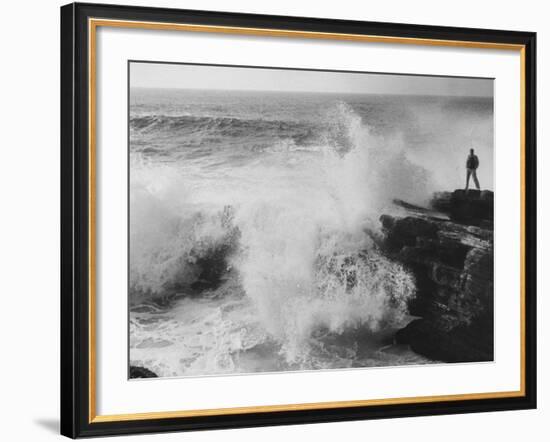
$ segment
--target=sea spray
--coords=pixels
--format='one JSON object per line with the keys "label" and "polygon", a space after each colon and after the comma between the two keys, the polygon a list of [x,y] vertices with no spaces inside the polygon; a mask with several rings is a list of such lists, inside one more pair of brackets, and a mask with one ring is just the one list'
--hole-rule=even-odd
{"label": "sea spray", "polygon": [[[264,190],[261,185],[255,191],[261,198],[253,204],[241,206],[237,212],[236,220],[242,234],[243,253],[235,258],[235,265],[239,269],[246,294],[253,299],[267,330],[283,344],[282,349],[289,363],[307,360],[309,340],[312,333],[321,326],[340,333],[344,327],[361,326],[376,330],[381,322],[386,321],[393,325],[402,324],[407,300],[414,295],[414,281],[399,264],[392,263],[378,252],[364,229],[370,216],[376,216],[380,205],[385,203],[371,181],[380,176],[369,174],[369,143],[373,142],[368,132],[346,106],[338,105],[335,116],[336,133],[330,132],[333,144],[324,145],[318,156],[288,165],[306,182],[307,186],[286,186],[274,192],[278,187],[269,183]],[[349,276],[352,272],[354,281],[351,285]]]}
{"label": "sea spray", "polygon": [[[237,249],[239,232],[232,223],[233,210],[227,205],[222,207],[194,204],[186,205],[184,195],[187,189],[181,177],[176,174],[173,168],[162,165],[151,165],[139,158],[135,158],[133,164],[132,190],[130,201],[130,209],[132,214],[130,226],[130,300],[133,305],[146,298],[161,299],[167,296],[191,291],[204,273],[216,270],[220,273],[225,269],[212,269],[207,267],[224,265],[225,256]],[[152,176],[159,176],[163,179],[148,180]]]}

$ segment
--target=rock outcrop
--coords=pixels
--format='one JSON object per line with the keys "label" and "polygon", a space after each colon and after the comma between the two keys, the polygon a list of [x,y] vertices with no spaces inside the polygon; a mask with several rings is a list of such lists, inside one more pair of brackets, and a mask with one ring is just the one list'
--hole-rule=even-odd
{"label": "rock outcrop", "polygon": [[447,362],[488,361],[493,359],[493,193],[489,191],[458,191],[435,194],[430,209],[415,206],[399,201],[395,203],[405,209],[404,217],[384,215],[380,218],[384,231],[383,248],[388,255],[408,268],[415,277],[417,290],[416,297],[408,303],[409,313],[417,318],[396,333],[396,342],[409,344],[414,351],[430,358]]}
{"label": "rock outcrop", "polygon": [[141,378],[153,378],[158,377],[157,374],[146,368],[138,366],[130,366],[130,379]]}
{"label": "rock outcrop", "polygon": [[459,222],[492,229],[494,204],[493,203],[493,191],[488,191],[470,190],[466,191],[462,190],[456,190],[453,192],[440,192],[435,194],[431,204],[434,209],[449,214],[452,220]]}

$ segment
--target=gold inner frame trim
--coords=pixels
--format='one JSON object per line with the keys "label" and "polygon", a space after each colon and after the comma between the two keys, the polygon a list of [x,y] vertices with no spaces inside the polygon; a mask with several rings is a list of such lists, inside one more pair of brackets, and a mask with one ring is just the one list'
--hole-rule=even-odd
{"label": "gold inner frame trim", "polygon": [[[525,191],[525,123],[526,96],[525,83],[525,46],[520,44],[432,39],[302,31],[188,24],[132,21],[90,18],[88,22],[89,50],[88,62],[89,66],[88,90],[89,96],[89,228],[88,236],[89,240],[89,372],[89,423],[143,420],[256,413],[357,407],[451,401],[509,398],[525,396],[525,309]],[[105,415],[96,415],[96,222],[96,46],[96,31],[99,26],[107,27],[211,33],[276,37],[319,39],[392,44],[409,44],[423,46],[437,46],[518,51],[520,55],[520,198],[521,223],[520,236],[520,390],[512,391],[411,397],[274,405],[251,406],[228,408],[168,411]]]}

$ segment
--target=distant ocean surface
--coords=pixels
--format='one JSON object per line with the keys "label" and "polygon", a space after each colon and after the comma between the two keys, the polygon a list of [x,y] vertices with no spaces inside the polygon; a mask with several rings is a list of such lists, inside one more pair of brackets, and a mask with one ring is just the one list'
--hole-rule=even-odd
{"label": "distant ocean surface", "polygon": [[394,197],[414,203],[425,203],[433,191],[464,187],[464,165],[469,148],[475,148],[481,163],[478,175],[483,188],[493,189],[493,98],[396,95],[355,95],[222,91],[130,89],[130,364],[146,367],[163,377],[419,364],[433,362],[391,342],[394,331],[408,324],[407,301],[415,295],[415,281],[403,267],[383,256],[376,246],[380,215],[397,209],[390,204]]}

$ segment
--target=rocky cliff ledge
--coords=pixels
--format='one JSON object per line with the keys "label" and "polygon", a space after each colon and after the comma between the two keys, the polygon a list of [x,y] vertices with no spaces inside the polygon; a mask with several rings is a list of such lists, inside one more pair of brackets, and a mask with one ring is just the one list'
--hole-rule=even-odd
{"label": "rocky cliff ledge", "polygon": [[409,303],[409,313],[417,318],[396,333],[396,343],[409,344],[415,352],[436,360],[448,362],[493,361],[493,193],[489,191],[456,191],[435,194],[430,208],[423,208],[400,201],[394,202],[405,210],[403,216],[382,215],[381,220],[384,232],[383,248],[389,256],[405,265],[416,278],[417,296]]}

